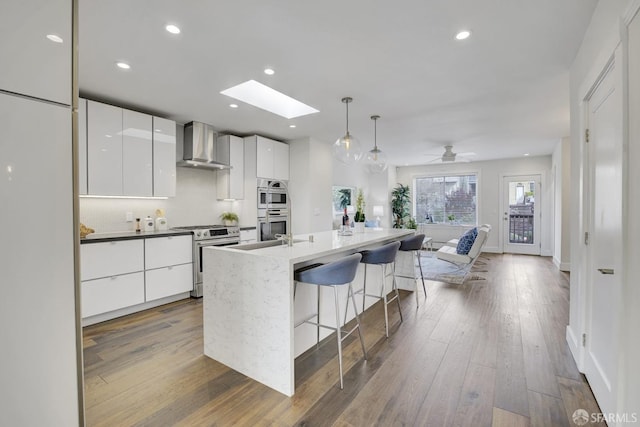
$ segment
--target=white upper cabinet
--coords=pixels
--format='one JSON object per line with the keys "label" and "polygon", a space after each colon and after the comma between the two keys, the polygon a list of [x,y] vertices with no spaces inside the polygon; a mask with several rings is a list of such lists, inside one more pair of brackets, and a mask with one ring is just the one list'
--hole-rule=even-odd
{"label": "white upper cabinet", "polygon": [[87,161],[87,99],[79,99],[78,108],[78,149],[79,171],[79,194],[84,195],[88,194],[88,186],[87,182],[88,178]]}
{"label": "white upper cabinet", "polygon": [[148,114],[122,109],[122,142],[123,150],[122,154],[123,174],[123,183],[122,194],[129,196],[153,196],[152,180],[153,176],[152,131],[152,116]]}
{"label": "white upper cabinet", "polygon": [[273,178],[273,145],[274,141],[263,137],[257,136],[256,148],[257,158],[256,170],[258,178]]}
{"label": "white upper cabinet", "polygon": [[229,162],[231,169],[221,170],[217,171],[217,199],[244,199],[244,139],[233,135],[224,135],[217,138],[217,155],[219,160]]}
{"label": "white upper cabinet", "polygon": [[[0,44],[0,58],[2,58],[2,70],[0,74],[0,89],[70,105],[71,101],[72,52],[71,33],[72,2],[67,0],[3,0],[0,15],[0,37],[4,40]],[[57,36],[61,42],[50,41],[46,35]]]}
{"label": "white upper cabinet", "polygon": [[176,126],[175,122],[167,119],[157,117],[153,117],[153,195],[157,196],[172,197],[176,195]]}
{"label": "white upper cabinet", "polygon": [[256,137],[257,169],[257,178],[263,178],[285,180],[289,180],[289,148],[288,144],[272,140],[259,136]]}
{"label": "white upper cabinet", "polygon": [[87,147],[88,161],[87,165],[88,175],[88,194],[95,195],[123,195],[123,165],[122,158],[123,154],[122,135],[122,108],[91,101],[88,101],[87,110]]}
{"label": "white upper cabinet", "polygon": [[289,180],[289,145],[284,143],[276,142],[275,141],[273,150],[274,154],[274,165],[273,178],[280,180]]}
{"label": "white upper cabinet", "polygon": [[[147,197],[152,196],[175,197],[176,185],[176,127],[173,121],[93,101],[86,101],[86,112],[82,112],[84,100],[80,100],[79,114],[80,148],[80,194]],[[87,185],[83,192],[83,172],[86,176]],[[83,167],[83,156],[88,160]],[[83,131],[83,119],[86,127]],[[86,136],[83,142],[83,132]]]}

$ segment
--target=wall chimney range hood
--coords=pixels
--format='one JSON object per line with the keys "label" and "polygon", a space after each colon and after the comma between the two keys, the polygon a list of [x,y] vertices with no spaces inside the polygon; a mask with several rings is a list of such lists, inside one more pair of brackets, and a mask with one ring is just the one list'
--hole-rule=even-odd
{"label": "wall chimney range hood", "polygon": [[[231,168],[227,150],[218,150],[217,145],[218,133],[212,126],[201,122],[194,122],[186,123],[184,130],[183,160],[177,162],[177,166],[218,170]],[[221,158],[226,151],[227,158]]]}

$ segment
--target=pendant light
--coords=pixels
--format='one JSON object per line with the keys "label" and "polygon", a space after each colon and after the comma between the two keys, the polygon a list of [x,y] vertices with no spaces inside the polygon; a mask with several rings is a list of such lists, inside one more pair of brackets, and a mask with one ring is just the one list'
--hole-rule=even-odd
{"label": "pendant light", "polygon": [[387,160],[386,156],[377,146],[377,130],[376,123],[380,116],[378,115],[374,115],[370,117],[374,122],[374,148],[368,152],[365,160],[368,170],[372,173],[380,173],[384,172],[387,168]]}
{"label": "pendant light", "polygon": [[341,101],[346,104],[346,134],[337,140],[333,145],[333,154],[334,158],[347,165],[351,165],[358,161],[362,156],[362,149],[359,141],[349,133],[348,122],[348,105],[353,99],[349,97],[344,97]]}

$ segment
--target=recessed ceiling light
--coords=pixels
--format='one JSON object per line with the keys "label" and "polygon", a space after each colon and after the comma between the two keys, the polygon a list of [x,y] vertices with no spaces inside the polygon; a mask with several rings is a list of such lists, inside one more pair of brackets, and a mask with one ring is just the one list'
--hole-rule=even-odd
{"label": "recessed ceiling light", "polygon": [[119,68],[127,70],[131,68],[130,65],[124,62],[117,62],[116,64]]}
{"label": "recessed ceiling light", "polygon": [[471,34],[471,32],[467,30],[463,30],[463,31],[458,32],[455,37],[458,40],[464,40],[468,38]]}
{"label": "recessed ceiling light", "polygon": [[173,34],[178,34],[181,32],[180,28],[175,25],[172,24],[166,25],[165,30]]}
{"label": "recessed ceiling light", "polygon": [[524,156],[529,156],[530,154],[529,153],[525,153]]}
{"label": "recessed ceiling light", "polygon": [[238,105],[233,103],[228,105],[230,106],[228,107],[233,108],[238,108]]}
{"label": "recessed ceiling light", "polygon": [[274,75],[275,73],[275,71],[271,68],[265,68],[264,71],[265,74],[270,75]]}
{"label": "recessed ceiling light", "polygon": [[63,39],[59,36],[54,34],[49,34],[45,37],[48,39],[53,42],[58,43],[63,43]]}
{"label": "recessed ceiling light", "polygon": [[290,119],[305,115],[319,112],[318,110],[271,88],[254,80],[250,80],[245,82],[220,92],[220,93],[244,102],[256,107],[284,117]]}
{"label": "recessed ceiling light", "polygon": [[288,126],[291,128],[296,128],[296,125],[294,124],[292,124]]}

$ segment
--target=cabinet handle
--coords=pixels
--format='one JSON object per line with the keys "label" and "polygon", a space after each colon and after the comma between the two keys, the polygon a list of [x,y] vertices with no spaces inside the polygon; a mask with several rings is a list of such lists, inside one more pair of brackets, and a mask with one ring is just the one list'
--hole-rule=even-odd
{"label": "cabinet handle", "polygon": [[614,269],[606,268],[599,268],[598,271],[602,274],[609,275],[613,275],[614,273]]}
{"label": "cabinet handle", "polygon": [[167,266],[168,270],[172,270],[173,268],[173,266],[169,266],[168,268]]}
{"label": "cabinet handle", "polygon": [[117,280],[118,277],[116,276],[112,276],[111,275],[110,280]]}

